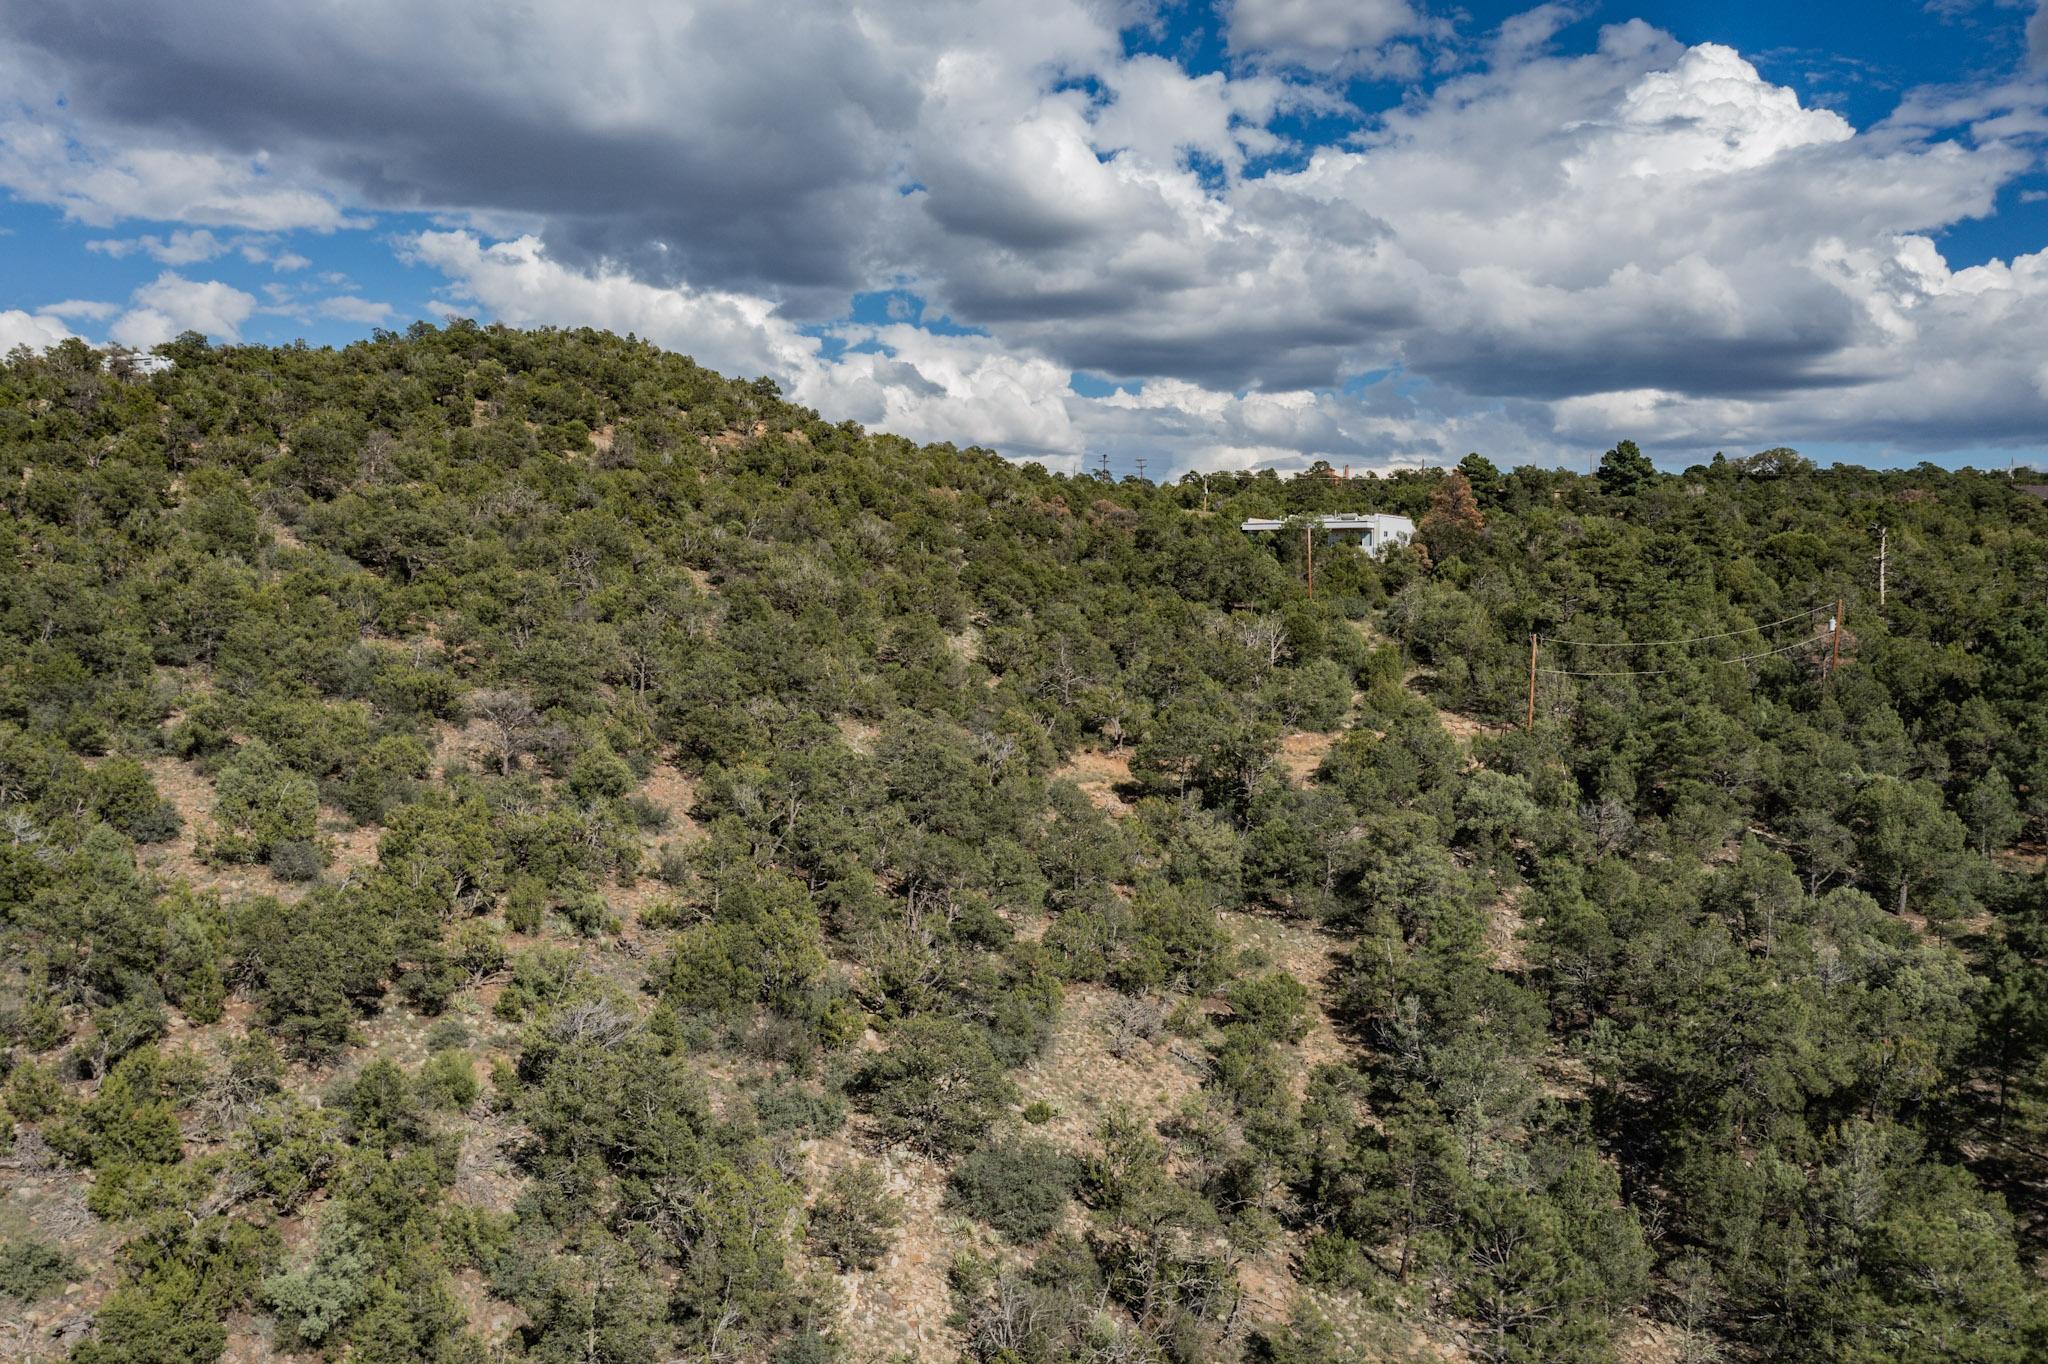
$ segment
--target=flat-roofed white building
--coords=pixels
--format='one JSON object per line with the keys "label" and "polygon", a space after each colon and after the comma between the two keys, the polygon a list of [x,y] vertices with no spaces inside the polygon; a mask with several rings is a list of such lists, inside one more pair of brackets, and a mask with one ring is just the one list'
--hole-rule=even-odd
{"label": "flat-roofed white building", "polygon": [[1386,548],[1408,543],[1414,535],[1415,525],[1411,518],[1387,513],[1331,513],[1312,517],[1287,519],[1251,518],[1242,522],[1241,529],[1246,532],[1276,532],[1307,521],[1325,532],[1357,533],[1361,536],[1360,544],[1370,554],[1376,556]]}

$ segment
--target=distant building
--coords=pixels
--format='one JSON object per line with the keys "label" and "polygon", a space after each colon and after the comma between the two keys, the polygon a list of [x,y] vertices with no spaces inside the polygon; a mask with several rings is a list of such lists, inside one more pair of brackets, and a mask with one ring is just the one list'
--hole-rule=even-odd
{"label": "distant building", "polygon": [[174,367],[174,361],[169,357],[149,352],[140,352],[117,348],[108,351],[102,362],[103,368],[123,378],[145,376],[167,371]]}
{"label": "distant building", "polygon": [[[1415,523],[1407,517],[1384,513],[1337,513],[1310,518],[1319,528],[1328,533],[1355,533],[1361,536],[1360,543],[1367,553],[1376,557],[1387,548],[1408,543],[1414,535]],[[1286,529],[1292,524],[1287,519],[1251,518],[1241,523],[1241,530],[1253,533],[1274,532]]]}

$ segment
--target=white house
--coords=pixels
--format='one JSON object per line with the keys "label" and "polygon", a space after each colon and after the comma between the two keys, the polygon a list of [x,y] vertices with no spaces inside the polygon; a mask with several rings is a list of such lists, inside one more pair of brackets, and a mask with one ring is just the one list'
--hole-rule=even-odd
{"label": "white house", "polygon": [[[1361,546],[1370,554],[1376,556],[1386,548],[1408,543],[1415,533],[1415,524],[1410,518],[1386,513],[1332,513],[1307,519],[1326,532],[1359,533]],[[1251,518],[1241,523],[1244,532],[1273,532],[1288,528],[1291,522],[1287,519]]]}

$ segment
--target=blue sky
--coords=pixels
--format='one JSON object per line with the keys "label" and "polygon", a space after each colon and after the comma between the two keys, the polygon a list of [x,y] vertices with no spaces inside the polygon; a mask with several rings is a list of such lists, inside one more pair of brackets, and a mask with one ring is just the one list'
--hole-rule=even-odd
{"label": "blue sky", "polygon": [[1505,462],[1572,462],[1630,435],[1668,464],[1778,443],[1866,463],[2041,460],[2048,440],[2048,22],[2032,3],[1460,5],[1398,0],[828,4],[818,0],[621,0],[592,25],[589,8],[541,0],[520,16],[481,1],[139,8],[116,26],[75,0],[0,0],[0,346],[65,335],[146,346],[189,326],[221,339],[334,343],[444,314],[631,330],[732,372],[770,374],[825,414],[1076,468],[1107,453],[1117,467],[1390,466],[1481,450]]}

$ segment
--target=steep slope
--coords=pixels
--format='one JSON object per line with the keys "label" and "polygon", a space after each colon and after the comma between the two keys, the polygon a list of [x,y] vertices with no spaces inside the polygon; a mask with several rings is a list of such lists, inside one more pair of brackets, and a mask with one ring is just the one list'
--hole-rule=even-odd
{"label": "steep slope", "polygon": [[[1997,1185],[2029,1213],[2041,967],[2042,621],[2048,514],[1985,478],[1722,464],[1623,490],[1539,470],[1116,485],[859,431],[629,339],[454,325],[331,351],[173,345],[167,372],[124,380],[78,345],[0,368],[0,779],[8,1194],[0,1242],[23,1316],[9,1350],[86,1359],[1000,1360],[1707,1357],[1709,1351],[2021,1355],[2043,1341],[2041,1295]],[[1378,561],[1329,547],[1308,596],[1291,540],[1253,542],[1238,519],[1343,508],[1415,515],[1423,544]],[[1535,732],[1520,731],[1529,633],[1600,643],[1716,636],[1599,670],[1548,644]],[[1882,615],[1862,599],[1851,530],[1879,513],[1913,555]],[[1766,622],[1853,593],[1848,666]]]}

